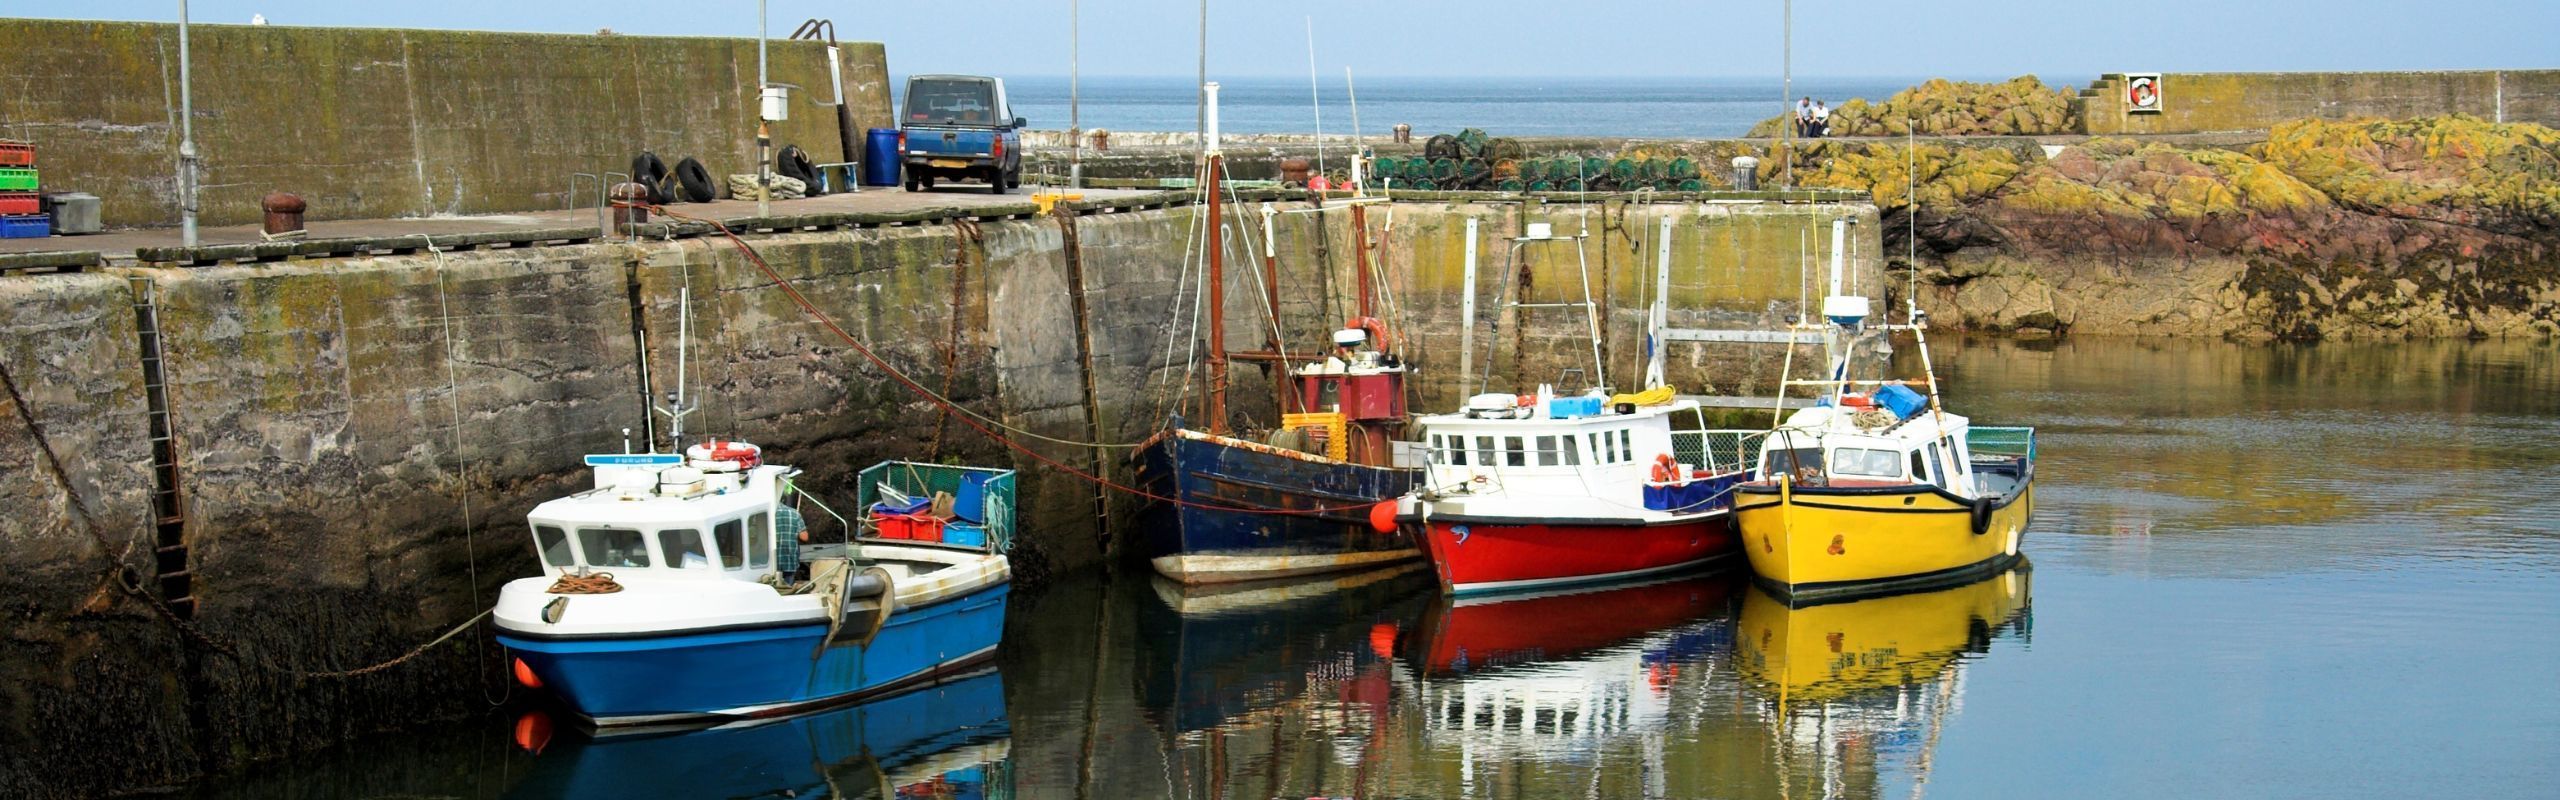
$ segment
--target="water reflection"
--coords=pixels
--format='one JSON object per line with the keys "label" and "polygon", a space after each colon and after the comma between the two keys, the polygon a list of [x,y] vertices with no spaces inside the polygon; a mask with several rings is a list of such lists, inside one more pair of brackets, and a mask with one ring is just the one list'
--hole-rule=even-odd
{"label": "water reflection", "polygon": [[1880,766],[1908,766],[1914,786],[1924,786],[1948,717],[1960,706],[1967,660],[1989,653],[1995,637],[2032,637],[2027,572],[2023,567],[1962,587],[1793,609],[1764,591],[1749,591],[1737,621],[1735,666],[1741,680],[1759,700],[1758,708],[1778,731],[1777,771],[1785,780],[1807,784],[1821,796],[1840,796],[1848,783],[1871,789],[1869,781]]}
{"label": "water reflection", "polygon": [[507,794],[514,798],[760,797],[1001,798],[1014,796],[1007,761],[1011,744],[1001,675],[991,671],[862,705],[808,715],[700,730],[644,732],[594,739],[572,736],[538,754],[530,773]]}

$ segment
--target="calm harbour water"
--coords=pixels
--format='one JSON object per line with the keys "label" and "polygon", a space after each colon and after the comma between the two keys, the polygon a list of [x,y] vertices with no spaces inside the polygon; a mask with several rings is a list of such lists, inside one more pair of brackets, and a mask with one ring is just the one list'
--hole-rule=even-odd
{"label": "calm harbour water", "polygon": [[1942,341],[1936,359],[1957,409],[1984,423],[2038,426],[2040,513],[2027,539],[2033,570],[1943,592],[1787,611],[1726,573],[1565,597],[1448,607],[1416,572],[1190,597],[1143,575],[1083,578],[1015,596],[998,670],[903,698],[757,728],[592,744],[564,731],[538,756],[511,744],[515,712],[315,755],[193,791],[199,797],[1179,797],[1451,797],[2552,796],[2560,779],[2560,503],[2560,353],[2547,342],[2280,345],[2081,339]]}

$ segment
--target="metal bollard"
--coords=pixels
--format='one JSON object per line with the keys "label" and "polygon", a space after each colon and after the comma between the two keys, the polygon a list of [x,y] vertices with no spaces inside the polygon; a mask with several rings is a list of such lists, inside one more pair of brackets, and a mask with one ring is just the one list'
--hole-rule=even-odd
{"label": "metal bollard", "polygon": [[1279,163],[1279,177],[1283,184],[1292,187],[1299,187],[1307,185],[1311,168],[1309,158],[1292,156],[1282,159]]}
{"label": "metal bollard", "polygon": [[614,212],[614,227],[617,232],[629,234],[632,226],[648,223],[649,217],[647,205],[650,195],[649,188],[644,184],[633,182],[626,182],[614,185],[608,193]]}
{"label": "metal bollard", "polygon": [[1732,182],[1735,189],[1747,191],[1756,189],[1758,160],[1750,156],[1738,156],[1732,159]]}
{"label": "metal bollard", "polygon": [[301,233],[305,230],[304,214],[308,206],[303,199],[291,193],[275,191],[262,198],[261,206],[264,213],[262,227],[263,233],[269,238]]}

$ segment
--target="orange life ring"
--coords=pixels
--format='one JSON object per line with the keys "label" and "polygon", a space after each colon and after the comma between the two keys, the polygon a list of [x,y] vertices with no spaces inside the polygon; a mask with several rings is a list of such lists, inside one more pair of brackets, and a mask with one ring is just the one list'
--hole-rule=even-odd
{"label": "orange life ring", "polygon": [[1347,329],[1359,329],[1368,333],[1372,344],[1379,353],[1393,353],[1391,339],[1383,322],[1375,317],[1360,316],[1348,319],[1343,327]]}

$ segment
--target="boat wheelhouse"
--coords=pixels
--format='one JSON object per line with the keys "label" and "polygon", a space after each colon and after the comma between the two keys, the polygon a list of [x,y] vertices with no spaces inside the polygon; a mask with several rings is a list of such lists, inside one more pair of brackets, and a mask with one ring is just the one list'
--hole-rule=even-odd
{"label": "boat wheelhouse", "polygon": [[[1694,401],[1672,400],[1655,405],[1604,402],[1600,396],[1564,398],[1541,404],[1534,397],[1488,394],[1475,397],[1462,412],[1421,418],[1431,462],[1414,517],[1445,592],[1467,594],[1617,580],[1698,567],[1734,551],[1729,489],[1743,478],[1739,464],[1699,464],[1705,431],[1674,432],[1674,416],[1698,411]],[[1687,448],[1674,438],[1691,439]]]}

